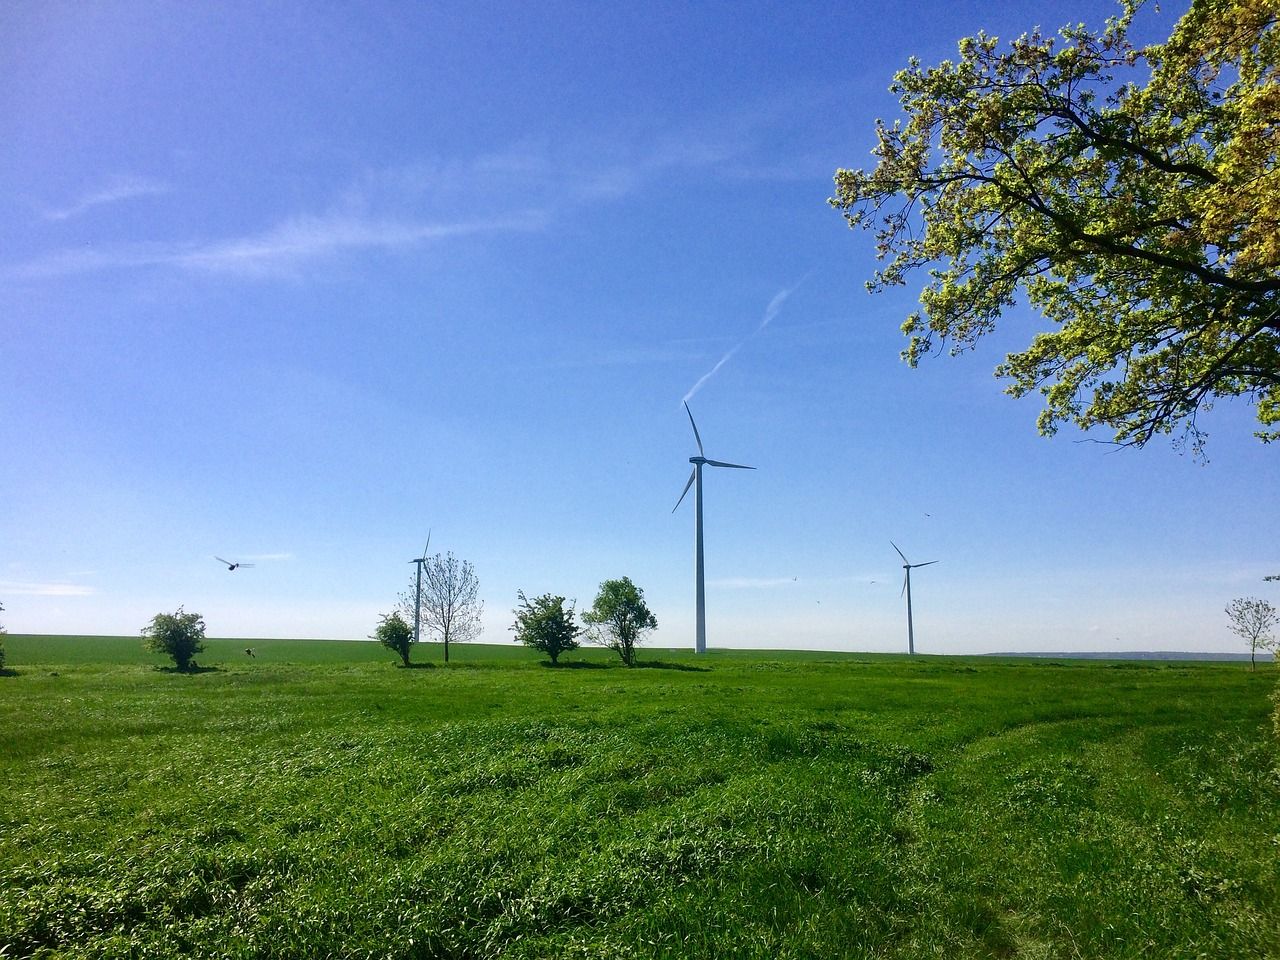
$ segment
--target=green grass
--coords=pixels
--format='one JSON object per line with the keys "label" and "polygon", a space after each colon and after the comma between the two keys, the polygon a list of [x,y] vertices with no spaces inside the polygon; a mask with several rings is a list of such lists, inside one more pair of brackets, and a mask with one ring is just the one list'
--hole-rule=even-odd
{"label": "green grass", "polygon": [[194,676],[164,672],[136,638],[8,637],[10,674],[0,679],[0,956],[207,957],[1224,957],[1280,957],[1280,786],[1268,698],[1276,673],[1234,664],[1032,662],[955,658],[642,651],[650,667],[627,671],[598,649],[573,654],[567,669],[548,669],[520,646],[457,646],[447,669],[434,648],[414,652],[430,669],[396,669],[393,654],[367,642],[211,640]]}

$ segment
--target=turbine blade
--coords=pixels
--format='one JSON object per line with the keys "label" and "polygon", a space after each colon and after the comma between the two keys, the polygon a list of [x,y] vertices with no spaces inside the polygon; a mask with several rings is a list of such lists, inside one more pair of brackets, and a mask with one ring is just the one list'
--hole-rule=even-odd
{"label": "turbine blade", "polygon": [[902,559],[906,565],[910,563],[905,556],[899,548],[890,540],[892,546]]}
{"label": "turbine blade", "polygon": [[242,568],[251,568],[256,565],[252,563],[239,563],[238,566]]}
{"label": "turbine blade", "polygon": [[431,537],[431,530],[429,527],[429,532],[422,556],[425,560],[428,551]]}
{"label": "turbine blade", "polygon": [[694,420],[686,402],[685,401],[684,405],[692,426],[699,449],[699,456],[705,456],[705,453],[701,439]]}
{"label": "turbine blade", "polygon": [[754,467],[712,460],[709,459],[705,461],[707,464],[719,467],[724,467],[742,469],[757,469]]}
{"label": "turbine blade", "polygon": [[215,559],[222,563],[230,565],[230,561],[228,561],[222,558],[215,555]]}
{"label": "turbine blade", "polygon": [[690,488],[693,484],[696,476],[696,467],[695,467],[678,500],[672,511],[673,514],[687,494]]}
{"label": "turbine blade", "polygon": [[905,595],[906,590],[909,579],[909,572],[908,575],[904,577],[903,585],[900,594],[900,598]]}
{"label": "turbine blade", "polygon": [[912,565],[916,567],[921,567],[929,565],[936,563],[941,561],[934,560],[936,561],[931,561],[919,564]]}

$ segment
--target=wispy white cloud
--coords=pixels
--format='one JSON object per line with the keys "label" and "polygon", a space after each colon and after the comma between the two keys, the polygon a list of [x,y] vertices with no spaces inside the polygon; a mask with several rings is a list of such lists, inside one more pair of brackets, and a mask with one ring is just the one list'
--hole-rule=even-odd
{"label": "wispy white cloud", "polygon": [[811,275],[811,271],[791,286],[779,290],[769,302],[766,307],[759,323],[753,331],[728,350],[712,368],[695,382],[682,399],[681,404],[686,403],[748,342],[761,334],[778,315],[786,301]]}
{"label": "wispy white cloud", "polygon": [[[0,279],[33,280],[112,270],[160,267],[248,277],[294,275],[316,261],[371,250],[399,250],[436,240],[479,234],[537,231],[580,208],[626,198],[664,176],[709,173],[719,177],[724,164],[749,152],[754,137],[748,128],[732,124],[718,131],[660,132],[637,130],[565,142],[547,140],[518,142],[477,156],[450,159],[425,158],[410,164],[371,170],[335,193],[325,213],[297,212],[262,230],[234,237],[140,242],[65,248],[0,268]],[[138,177],[119,177],[62,208],[43,211],[48,220],[67,220],[101,205],[169,191],[167,184]],[[500,205],[517,190],[527,209],[511,215]]]}
{"label": "wispy white cloud", "polygon": [[46,219],[54,221],[62,221],[76,217],[94,208],[144,196],[164,194],[170,191],[170,187],[165,183],[151,179],[133,176],[118,176],[110,179],[105,185],[84,194],[71,204],[63,207],[45,209],[41,212]]}
{"label": "wispy white cloud", "polygon": [[253,276],[290,274],[318,260],[348,252],[403,249],[434,240],[480,234],[531,231],[542,228],[546,219],[534,210],[525,214],[498,219],[445,222],[432,222],[386,219],[364,219],[349,216],[292,218],[257,234],[200,244],[149,244],[58,251],[2,270],[0,276],[12,279],[38,279],[120,268],[165,267]]}
{"label": "wispy white cloud", "polygon": [[389,250],[410,247],[426,241],[484,233],[532,230],[542,226],[542,218],[532,214],[521,217],[457,222],[410,222],[390,220],[367,220],[345,217],[306,217],[291,219],[261,234],[210,245],[174,256],[176,265],[206,270],[245,273],[272,272],[338,253],[362,250]]}
{"label": "wispy white cloud", "polygon": [[89,596],[97,593],[95,588],[83,585],[58,582],[0,581],[0,593],[11,595],[61,597]]}

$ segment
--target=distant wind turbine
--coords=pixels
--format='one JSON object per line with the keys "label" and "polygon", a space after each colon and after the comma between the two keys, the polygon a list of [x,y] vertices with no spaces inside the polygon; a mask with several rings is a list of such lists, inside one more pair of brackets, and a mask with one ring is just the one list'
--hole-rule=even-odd
{"label": "distant wind turbine", "polygon": [[911,591],[910,573],[913,568],[926,566],[939,562],[935,560],[917,564],[911,564],[899,548],[891,540],[891,544],[902,559],[905,573],[903,592],[906,596],[908,617],[909,654],[914,656],[914,642],[912,612]]}
{"label": "distant wind turbine", "polygon": [[414,640],[415,644],[420,640],[420,612],[422,568],[427,559],[427,551],[429,547],[431,532],[429,528],[429,532],[422,556],[414,559],[409,562],[417,565],[416,580],[416,591],[414,615]]}
{"label": "distant wind turbine", "polygon": [[232,562],[215,555],[213,558],[226,565],[229,571],[233,571],[239,568],[250,568],[254,566],[252,563]]}
{"label": "distant wind turbine", "polygon": [[706,653],[705,616],[705,592],[704,569],[702,492],[702,468],[704,464],[720,467],[743,469],[757,469],[753,467],[712,460],[707,458],[694,420],[686,402],[684,406],[689,417],[699,450],[699,456],[688,458],[694,467],[689,479],[672,512],[676,510],[687,494],[691,486],[695,486],[695,551],[696,627],[695,650],[698,654]]}

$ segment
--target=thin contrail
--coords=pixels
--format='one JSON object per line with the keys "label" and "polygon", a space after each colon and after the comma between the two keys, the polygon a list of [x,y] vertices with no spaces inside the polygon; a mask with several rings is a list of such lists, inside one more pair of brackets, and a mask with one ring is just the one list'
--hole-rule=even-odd
{"label": "thin contrail", "polygon": [[682,399],[681,403],[687,403],[709,379],[725,365],[731,358],[743,345],[746,341],[744,340],[736,345],[731,349],[706,373],[700,378],[695,383]]}
{"label": "thin contrail", "polygon": [[788,297],[807,280],[813,271],[811,270],[792,286],[781,289],[770,301],[766,307],[762,319],[754,331],[728,350],[718,362],[692,386],[682,399],[681,404],[686,403],[749,341],[760,334],[778,314]]}

